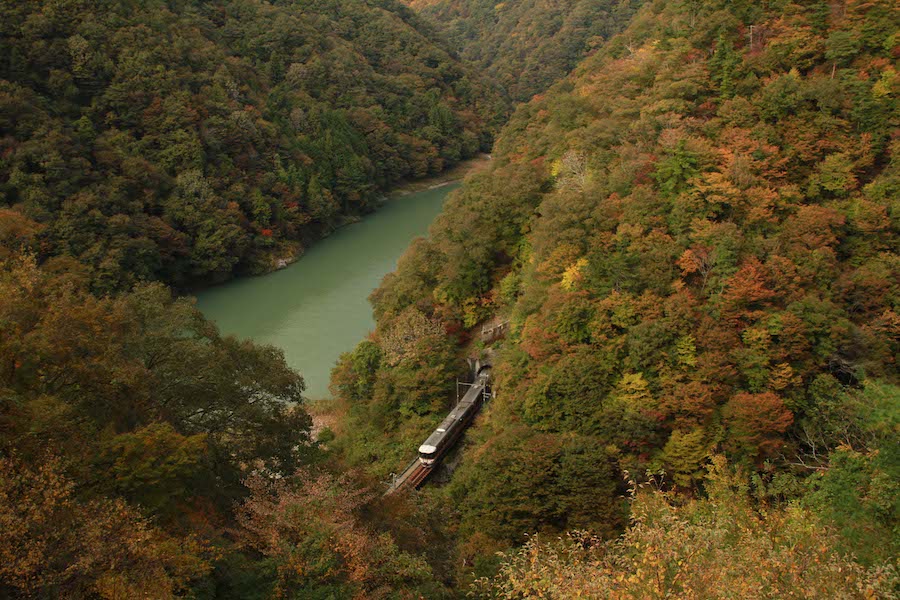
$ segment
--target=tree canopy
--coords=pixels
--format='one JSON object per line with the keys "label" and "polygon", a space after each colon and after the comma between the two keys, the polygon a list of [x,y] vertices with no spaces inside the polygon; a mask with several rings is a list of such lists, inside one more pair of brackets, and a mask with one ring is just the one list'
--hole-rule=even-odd
{"label": "tree canopy", "polygon": [[[895,597],[900,546],[900,276],[900,140],[900,11],[888,0],[638,2],[415,0],[424,18],[392,0],[0,1],[0,543],[0,597],[217,598],[668,597]],[[303,377],[287,366],[281,350],[222,335],[179,290],[274,268],[341,223],[374,208],[392,182],[434,173],[488,146],[506,105],[495,90],[522,101],[495,140],[492,163],[450,196],[427,238],[417,239],[371,297],[377,327],[333,369],[330,431],[306,412]],[[417,494],[380,497],[381,482],[400,469],[454,402],[452,381],[466,377],[465,359],[484,349],[478,326],[507,320],[506,338],[493,343],[493,398],[445,461],[452,477]]]}
{"label": "tree canopy", "polygon": [[391,183],[437,172],[488,147],[489,135],[485,123],[495,114],[494,97],[462,65],[429,39],[429,28],[408,9],[394,2],[332,1],[267,3],[251,0],[114,3],[38,1],[0,3],[0,131],[0,206],[15,210],[41,225],[32,250],[42,260],[57,256],[73,257],[88,266],[94,290],[101,293],[125,289],[137,282],[159,280],[182,287],[223,280],[233,274],[270,271],[279,259],[290,258],[350,216],[370,211]]}
{"label": "tree canopy", "polygon": [[[470,433],[458,468],[445,491],[432,496],[459,508],[458,558],[465,562],[522,541],[527,532],[560,533],[583,524],[605,536],[623,528],[616,484],[627,473],[642,482],[648,472],[665,474],[662,485],[682,499],[703,498],[707,491],[706,467],[717,453],[748,473],[777,482],[775,496],[812,510],[814,526],[839,536],[842,551],[869,565],[888,563],[897,546],[897,505],[891,498],[897,479],[895,418],[900,399],[897,359],[898,247],[898,30],[900,14],[891,2],[760,4],[734,1],[697,3],[647,2],[627,25],[550,89],[519,106],[496,140],[491,169],[472,178],[450,198],[427,239],[416,242],[371,298],[381,329],[412,307],[438,320],[466,346],[470,328],[497,315],[510,319],[511,334],[499,345],[494,370],[497,398]],[[395,416],[388,429],[397,441],[406,435],[403,418]],[[475,562],[473,573],[489,574],[494,565]],[[518,598],[505,583],[494,592]],[[865,418],[869,410],[879,414],[880,426]],[[356,399],[355,412],[375,405]]]}
{"label": "tree canopy", "polygon": [[598,49],[605,41],[624,27],[639,5],[640,1],[536,0],[523,0],[512,2],[495,2],[487,0],[404,0],[413,8],[436,24],[439,32],[466,63],[475,65],[486,72],[494,83],[512,100],[518,102],[529,100],[569,73],[586,55]]}

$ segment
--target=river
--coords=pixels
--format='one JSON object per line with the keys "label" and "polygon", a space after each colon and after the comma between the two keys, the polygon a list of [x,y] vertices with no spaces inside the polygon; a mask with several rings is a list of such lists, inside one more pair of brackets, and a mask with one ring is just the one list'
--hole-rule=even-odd
{"label": "river", "polygon": [[460,184],[453,184],[390,199],[382,207],[359,222],[343,227],[308,250],[300,260],[284,269],[264,276],[238,279],[197,293],[198,307],[207,317],[216,322],[222,332],[276,346],[283,350],[288,364],[302,374],[307,384],[306,397],[314,399],[327,397],[330,372],[340,354],[353,349],[375,325],[367,298],[387,273],[395,269],[397,261],[413,239],[426,234],[428,226],[439,213],[446,195]]}

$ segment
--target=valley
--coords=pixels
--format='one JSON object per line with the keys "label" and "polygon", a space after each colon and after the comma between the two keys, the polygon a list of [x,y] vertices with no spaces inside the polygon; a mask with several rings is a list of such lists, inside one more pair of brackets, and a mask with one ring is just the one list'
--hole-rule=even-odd
{"label": "valley", "polygon": [[[782,1],[312,0],[5,1],[0,4],[0,598],[393,599],[897,598],[900,582],[900,119],[900,9],[888,0]],[[453,389],[476,376],[471,358],[490,356],[490,402]]]}

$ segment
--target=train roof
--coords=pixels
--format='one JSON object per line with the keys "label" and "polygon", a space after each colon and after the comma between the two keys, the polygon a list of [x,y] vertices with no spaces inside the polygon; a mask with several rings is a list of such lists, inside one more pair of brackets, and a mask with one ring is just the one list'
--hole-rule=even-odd
{"label": "train roof", "polygon": [[478,399],[486,386],[489,376],[485,371],[477,378],[475,383],[471,385],[466,393],[460,401],[453,409],[441,422],[436,429],[425,441],[419,448],[420,454],[433,454],[436,450],[441,440],[449,429],[470,410],[472,406]]}
{"label": "train roof", "polygon": [[460,401],[460,404],[465,403],[470,403],[476,400],[482,393],[487,383],[488,375],[481,375],[468,389]]}

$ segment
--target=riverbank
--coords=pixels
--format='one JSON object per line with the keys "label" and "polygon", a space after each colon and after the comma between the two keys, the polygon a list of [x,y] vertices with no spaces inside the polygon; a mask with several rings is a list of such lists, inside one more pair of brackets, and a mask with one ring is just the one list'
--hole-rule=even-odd
{"label": "riverbank", "polygon": [[[197,295],[199,309],[218,325],[223,334],[231,334],[281,348],[290,366],[303,374],[307,384],[306,396],[310,398],[327,398],[331,370],[341,354],[352,350],[375,326],[368,297],[380,284],[384,276],[396,268],[397,261],[416,237],[427,234],[429,226],[441,211],[444,200],[459,183],[417,193],[413,196],[388,202],[356,223],[340,229],[309,247],[300,260],[289,267],[263,277],[239,277],[228,283],[210,288]],[[438,186],[441,182],[433,181],[430,186]]]}
{"label": "riverbank", "polygon": [[[207,290],[226,284],[235,280],[268,275],[284,269],[297,262],[312,248],[337,232],[364,219],[362,215],[347,215],[317,236],[304,240],[283,240],[274,248],[257,262],[254,269],[237,272],[217,280],[198,283],[176,289],[178,294],[195,296]],[[490,164],[491,158],[490,154],[481,154],[473,158],[463,161],[436,175],[420,179],[399,182],[383,195],[382,206],[392,199],[400,198],[458,183],[470,175],[484,169]]]}
{"label": "riverbank", "polygon": [[[424,178],[399,182],[386,193],[382,204],[392,199],[404,197],[460,182],[468,176],[484,169],[490,164],[491,158],[490,154],[481,154],[473,158],[463,161],[439,174]],[[295,241],[284,243],[279,250],[272,253],[268,267],[260,272],[250,274],[251,276],[266,275],[288,267],[302,257],[307,249],[302,243]],[[346,226],[359,222],[363,217],[356,215],[347,215],[317,240],[325,239]]]}
{"label": "riverbank", "polygon": [[474,173],[484,169],[490,164],[491,158],[490,154],[481,154],[473,158],[463,161],[437,175],[420,179],[400,182],[396,185],[386,194],[387,198],[401,197],[455,183]]}

